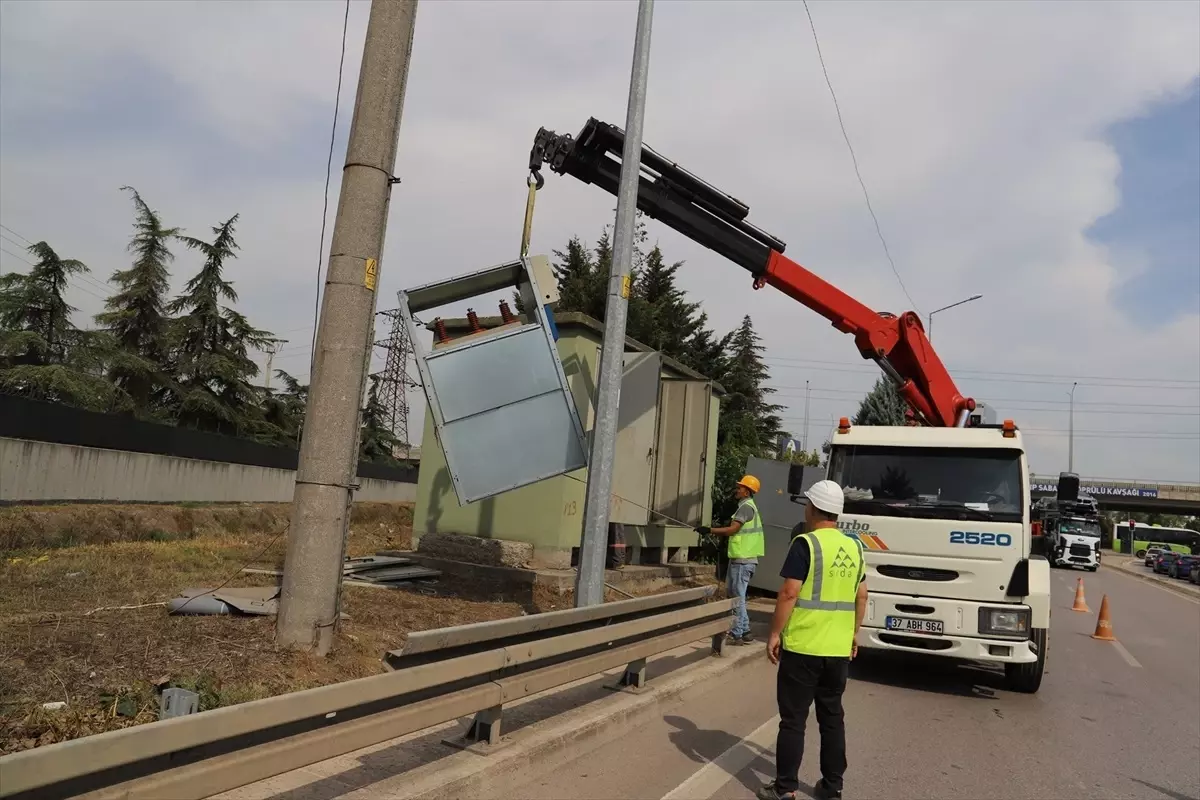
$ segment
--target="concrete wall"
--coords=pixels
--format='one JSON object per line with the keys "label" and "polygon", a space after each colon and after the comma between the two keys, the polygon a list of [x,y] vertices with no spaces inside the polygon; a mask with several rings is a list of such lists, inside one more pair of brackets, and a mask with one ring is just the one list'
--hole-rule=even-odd
{"label": "concrete wall", "polygon": [[[437,440],[432,413],[427,407],[422,442],[422,459],[417,488],[413,528],[414,544],[426,533],[463,534],[532,544],[534,565],[544,567],[569,567],[572,548],[578,547],[581,537],[587,473],[586,469],[527,486],[460,507],[451,481],[443,451]],[[567,314],[558,316],[559,338],[557,346],[565,374],[590,446],[600,345],[602,329],[596,324],[581,324],[574,319],[583,315]],[[625,526],[626,544],[634,548],[660,548],[663,558],[670,548],[687,548],[696,544],[696,534],[689,528],[663,525]],[[714,394],[710,402],[705,491],[703,518],[706,525],[711,519],[711,487],[714,479],[719,398]],[[671,367],[664,364],[663,377],[688,378]],[[646,349],[628,345],[627,350]]]}
{"label": "concrete wall", "polygon": [[[289,470],[0,437],[0,502],[95,501],[130,502],[291,502],[296,472]],[[416,499],[416,484],[361,478],[356,500],[382,502],[410,502]]]}

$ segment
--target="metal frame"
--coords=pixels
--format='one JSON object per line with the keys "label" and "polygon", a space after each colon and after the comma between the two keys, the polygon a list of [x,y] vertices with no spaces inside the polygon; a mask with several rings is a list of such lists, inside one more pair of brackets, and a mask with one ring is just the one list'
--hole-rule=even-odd
{"label": "metal frame", "polygon": [[[582,457],[581,463],[566,471],[587,467],[587,442],[555,342],[553,323],[545,303],[552,295],[540,288],[535,273],[548,273],[549,263],[545,256],[531,256],[465,275],[398,292],[399,310],[408,331],[420,377],[432,412],[436,430],[459,502],[465,504],[486,498],[465,495],[456,464],[458,459],[452,448],[446,448],[443,433],[447,424],[429,366],[430,361],[535,329],[541,330],[547,350],[552,357],[561,393],[566,404]],[[434,350],[426,350],[414,316],[420,312],[501,290],[515,287],[520,291],[527,311],[533,321],[483,339],[476,339]],[[562,474],[554,472],[509,485],[496,494]]]}
{"label": "metal frame", "polygon": [[499,742],[503,706],[530,695],[621,666],[642,685],[646,658],[711,636],[714,652],[720,653],[732,601],[708,602],[713,589],[700,588],[599,606],[414,634],[405,649],[389,655],[394,672],[85,737],[0,757],[0,797],[14,799],[85,797],[91,800],[197,800],[475,713],[484,741]]}

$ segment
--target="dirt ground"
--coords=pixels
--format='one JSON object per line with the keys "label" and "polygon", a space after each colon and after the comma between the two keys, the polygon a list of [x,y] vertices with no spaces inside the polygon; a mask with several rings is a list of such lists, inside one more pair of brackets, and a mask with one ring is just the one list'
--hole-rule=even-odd
{"label": "dirt ground", "polygon": [[[281,568],[286,544],[288,504],[234,506],[81,506],[0,508],[0,755],[156,719],[161,688],[176,686],[199,692],[203,710],[383,672],[382,653],[402,645],[408,632],[510,617],[572,606],[571,596],[536,591],[516,598],[486,584],[446,581],[399,591],[346,585],[343,593],[345,614],[333,655],[324,659],[275,647],[273,617],[167,616],[163,603],[188,588],[270,585],[276,577],[240,573],[244,567]],[[353,508],[348,555],[357,556],[411,548],[411,506],[362,503]],[[625,599],[610,590],[607,601]]]}
{"label": "dirt ground", "polygon": [[[99,506],[0,508],[0,754],[156,719],[158,704],[155,682],[199,691],[204,709],[379,673],[383,652],[401,645],[407,632],[515,616],[525,611],[518,603],[438,585],[410,591],[347,586],[344,592],[345,621],[334,654],[326,660],[276,648],[273,642],[274,617],[168,617],[162,604],[186,588],[212,588],[227,580],[234,586],[270,585],[274,577],[240,574],[242,567],[281,567],[286,543],[287,505],[209,508]],[[352,517],[349,554],[358,555],[411,547],[411,507],[360,503]],[[46,710],[43,703],[66,702],[64,709]]]}

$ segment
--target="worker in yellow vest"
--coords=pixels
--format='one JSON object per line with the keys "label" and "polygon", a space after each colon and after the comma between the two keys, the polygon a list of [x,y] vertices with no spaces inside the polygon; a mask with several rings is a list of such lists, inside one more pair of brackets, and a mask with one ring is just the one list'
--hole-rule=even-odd
{"label": "worker in yellow vest", "polygon": [[754,500],[761,487],[760,481],[752,475],[745,475],[735,486],[735,497],[740,503],[728,526],[713,528],[702,526],[695,529],[699,533],[728,537],[727,555],[729,560],[727,583],[729,595],[736,600],[733,611],[733,621],[728,637],[730,642],[737,645],[745,645],[753,642],[746,604],[747,591],[760,557],[765,554],[764,525]]}
{"label": "worker in yellow vest", "polygon": [[844,775],[847,765],[842,697],[847,683],[849,662],[857,655],[856,637],[866,611],[867,594],[862,544],[838,530],[837,521],[844,508],[844,490],[834,481],[821,480],[805,492],[807,501],[803,532],[798,525],[780,575],[785,580],[778,594],[768,645],[768,658],[778,666],[776,691],[780,719],[776,750],[776,779],[756,793],[761,800],[782,800],[798,797],[798,775],[804,751],[804,736],[809,707],[815,703],[820,736],[821,781],[813,788],[817,800],[841,798]]}

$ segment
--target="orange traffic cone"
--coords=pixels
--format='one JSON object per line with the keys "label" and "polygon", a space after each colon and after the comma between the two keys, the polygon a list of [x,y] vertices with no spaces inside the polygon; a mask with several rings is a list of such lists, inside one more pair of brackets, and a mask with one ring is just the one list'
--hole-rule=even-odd
{"label": "orange traffic cone", "polygon": [[1078,578],[1077,587],[1075,595],[1074,604],[1071,610],[1078,612],[1091,612],[1085,601],[1083,581],[1082,578]]}
{"label": "orange traffic cone", "polygon": [[1117,642],[1115,635],[1114,637],[1107,595],[1103,595],[1096,628],[1092,638],[1104,641],[1108,641]]}

